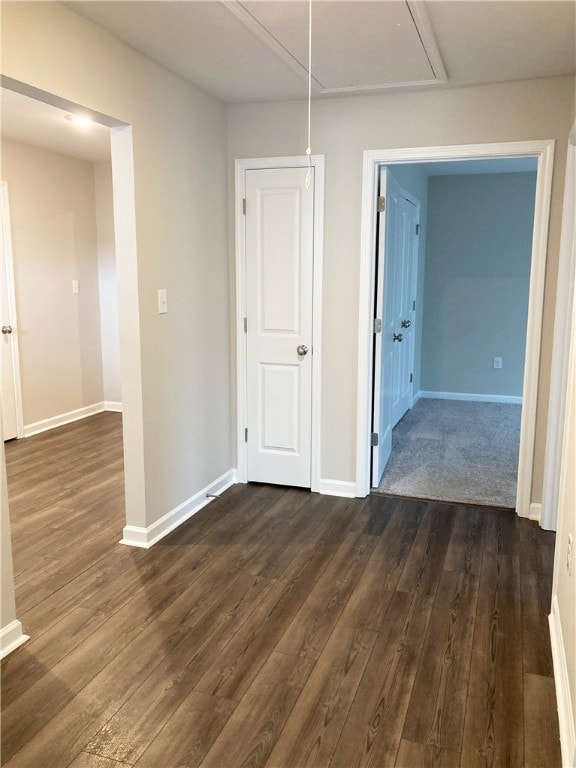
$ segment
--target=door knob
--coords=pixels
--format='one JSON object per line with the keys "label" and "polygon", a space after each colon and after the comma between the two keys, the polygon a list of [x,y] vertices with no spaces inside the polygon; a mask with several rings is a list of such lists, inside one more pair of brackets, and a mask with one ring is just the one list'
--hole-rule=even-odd
{"label": "door knob", "polygon": [[4,325],[1,329],[2,334],[6,335],[8,334],[12,334],[13,330],[12,326],[8,325]]}
{"label": "door knob", "polygon": [[302,357],[304,357],[308,352],[308,347],[304,344],[302,344],[297,347],[297,354]]}
{"label": "door knob", "polygon": [[402,342],[403,340],[403,334],[399,333],[399,334],[394,333],[393,336],[393,341]]}
{"label": "door knob", "polygon": [[403,320],[401,323],[401,327],[404,328],[410,328],[411,326],[411,320],[407,319],[408,320]]}

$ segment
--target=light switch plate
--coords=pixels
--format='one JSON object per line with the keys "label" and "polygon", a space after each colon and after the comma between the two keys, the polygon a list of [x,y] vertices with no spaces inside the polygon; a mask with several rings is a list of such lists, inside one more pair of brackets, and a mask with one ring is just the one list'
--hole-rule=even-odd
{"label": "light switch plate", "polygon": [[166,314],[168,310],[167,307],[167,293],[166,289],[158,289],[158,314]]}

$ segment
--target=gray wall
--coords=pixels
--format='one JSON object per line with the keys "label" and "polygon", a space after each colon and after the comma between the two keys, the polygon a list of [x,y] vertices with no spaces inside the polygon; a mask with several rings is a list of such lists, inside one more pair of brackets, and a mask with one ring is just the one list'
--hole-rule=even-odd
{"label": "gray wall", "polygon": [[[428,222],[424,300],[421,390],[430,391],[521,396],[522,392],[534,209],[536,174],[531,172],[431,177],[429,181]],[[502,370],[493,368],[493,356],[503,357]]]}
{"label": "gray wall", "polygon": [[[525,353],[536,175],[531,172],[483,174],[464,176],[432,176],[429,181],[428,202],[428,232],[424,294],[421,390],[521,396]],[[502,370],[494,370],[493,363],[494,356],[503,357]]]}

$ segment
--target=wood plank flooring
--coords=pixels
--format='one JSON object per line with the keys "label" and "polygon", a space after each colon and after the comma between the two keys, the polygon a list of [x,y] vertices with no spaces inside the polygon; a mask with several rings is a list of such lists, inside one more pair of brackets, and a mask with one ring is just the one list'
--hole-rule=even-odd
{"label": "wood plank flooring", "polygon": [[149,551],[119,545],[124,520],[121,416],[103,414],[6,446],[19,619],[32,639],[2,662],[2,764],[8,768],[166,768],[419,767],[561,766],[548,628],[554,537],[509,511],[373,496],[364,500],[331,498],[296,489],[258,485],[234,486]]}

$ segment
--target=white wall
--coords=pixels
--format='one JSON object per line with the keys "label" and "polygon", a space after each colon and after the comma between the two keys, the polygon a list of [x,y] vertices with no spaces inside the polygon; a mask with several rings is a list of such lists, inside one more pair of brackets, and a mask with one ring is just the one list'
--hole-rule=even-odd
{"label": "white wall", "polygon": [[[24,428],[102,402],[103,395],[94,182],[94,172],[92,163],[10,140],[2,139],[2,174],[9,188],[24,423]],[[79,281],[79,294],[72,293],[72,280]]]}
{"label": "white wall", "polygon": [[[326,155],[326,205],[325,224],[322,428],[322,477],[354,482],[355,476],[357,341],[362,159],[362,150],[543,139],[557,139],[546,288],[533,489],[533,501],[541,501],[551,346],[562,200],[562,182],[566,153],[566,142],[573,115],[574,81],[572,77],[555,78],[464,88],[315,100],[312,109],[312,152]],[[306,104],[300,101],[266,104],[229,105],[228,112],[228,155],[231,181],[234,158],[302,154],[306,146]]]}
{"label": "white wall", "polygon": [[97,237],[100,322],[102,349],[102,369],[104,401],[108,404],[120,405],[122,401],[121,389],[118,305],[118,295],[114,230],[112,175],[111,162],[98,162],[94,166],[96,216]]}
{"label": "white wall", "polygon": [[[428,200],[428,230],[424,303],[421,389],[429,391],[515,396],[522,396],[534,210],[536,174],[532,172],[430,176]],[[502,369],[493,369],[494,356],[502,357]]]}

